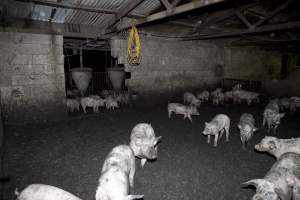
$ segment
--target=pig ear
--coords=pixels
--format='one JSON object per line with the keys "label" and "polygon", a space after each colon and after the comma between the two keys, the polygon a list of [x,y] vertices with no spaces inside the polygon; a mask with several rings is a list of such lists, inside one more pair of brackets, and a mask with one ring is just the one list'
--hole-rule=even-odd
{"label": "pig ear", "polygon": [[141,199],[145,196],[143,195],[127,195],[124,199],[124,200],[128,200]]}
{"label": "pig ear", "polygon": [[241,186],[246,187],[251,185],[257,187],[255,188],[259,187],[260,183],[261,185],[264,180],[262,179],[254,179],[250,180],[241,184],[243,185]]}
{"label": "pig ear", "polygon": [[254,127],[253,130],[254,133],[256,131],[260,129],[256,127]]}
{"label": "pig ear", "polygon": [[290,200],[292,196],[290,191],[289,193],[288,191],[288,194],[285,194],[283,190],[279,188],[276,188],[274,189],[276,194],[279,196],[280,200]]}
{"label": "pig ear", "polygon": [[160,143],[162,139],[162,136],[158,136],[157,138],[156,136],[156,145],[159,141]]}
{"label": "pig ear", "polygon": [[280,118],[283,118],[285,115],[285,113],[280,113]]}
{"label": "pig ear", "polygon": [[237,126],[240,130],[242,127],[239,123]]}
{"label": "pig ear", "polygon": [[205,126],[209,125],[209,123],[207,122],[205,122]]}

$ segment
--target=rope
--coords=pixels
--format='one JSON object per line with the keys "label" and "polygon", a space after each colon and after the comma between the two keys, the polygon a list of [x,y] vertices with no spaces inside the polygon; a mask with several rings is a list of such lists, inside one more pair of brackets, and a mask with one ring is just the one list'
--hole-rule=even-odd
{"label": "rope", "polygon": [[129,37],[128,42],[128,61],[130,65],[134,65],[135,66],[140,64],[141,58],[141,47],[138,32],[137,28],[134,26],[132,26]]}

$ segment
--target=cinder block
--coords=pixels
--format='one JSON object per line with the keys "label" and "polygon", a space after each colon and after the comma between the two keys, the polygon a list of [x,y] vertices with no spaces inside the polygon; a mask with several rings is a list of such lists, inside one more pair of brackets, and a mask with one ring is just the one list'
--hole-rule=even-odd
{"label": "cinder block", "polygon": [[11,64],[24,64],[24,65],[28,64],[32,64],[32,55],[25,55],[19,54],[15,54],[13,58],[11,60]]}
{"label": "cinder block", "polygon": [[25,75],[13,75],[12,78],[12,86],[16,86],[25,85],[29,84],[27,79]]}
{"label": "cinder block", "polygon": [[11,86],[12,85],[12,81],[11,76],[10,76],[6,74],[2,74],[4,73],[0,74],[0,85],[3,86]]}
{"label": "cinder block", "polygon": [[33,64],[47,64],[48,62],[48,60],[47,55],[33,55]]}

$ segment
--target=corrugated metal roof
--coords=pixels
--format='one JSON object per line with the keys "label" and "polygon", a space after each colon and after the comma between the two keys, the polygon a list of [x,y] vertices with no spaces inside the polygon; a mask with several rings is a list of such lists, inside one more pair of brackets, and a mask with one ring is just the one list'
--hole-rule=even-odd
{"label": "corrugated metal roof", "polygon": [[[99,26],[103,26],[114,16],[111,14],[98,13],[92,12],[88,12],[77,10],[61,8],[56,8],[55,14],[51,22],[60,23],[81,24],[88,25]],[[45,21],[49,21],[51,17],[51,12],[54,7],[39,5],[33,3],[25,2],[18,2],[14,1],[13,3],[9,3],[8,5],[10,12],[10,16],[17,18],[30,18],[34,20]],[[113,10],[118,11],[122,5],[130,2],[130,0],[64,0],[63,2],[78,6],[85,6],[93,8]],[[159,0],[146,0],[131,12],[132,14],[147,15],[155,9],[157,9],[160,5]],[[47,0],[48,2],[53,0]],[[56,2],[55,0],[52,2]]]}

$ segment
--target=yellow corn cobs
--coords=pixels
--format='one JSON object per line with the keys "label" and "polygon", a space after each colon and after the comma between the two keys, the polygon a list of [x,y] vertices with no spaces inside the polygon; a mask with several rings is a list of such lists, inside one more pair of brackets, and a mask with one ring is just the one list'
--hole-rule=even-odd
{"label": "yellow corn cobs", "polygon": [[140,64],[141,56],[141,47],[138,32],[137,28],[134,26],[132,26],[129,37],[128,42],[128,60],[129,64],[134,65],[138,65]]}

